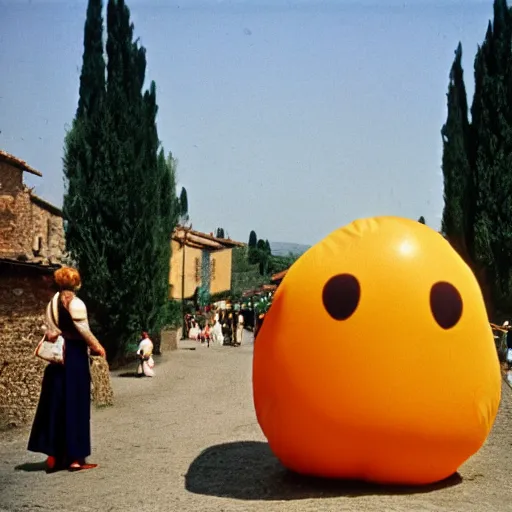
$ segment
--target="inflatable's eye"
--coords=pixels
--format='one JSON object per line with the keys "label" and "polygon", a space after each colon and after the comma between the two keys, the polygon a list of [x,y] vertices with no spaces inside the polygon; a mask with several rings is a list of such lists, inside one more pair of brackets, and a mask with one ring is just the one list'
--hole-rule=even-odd
{"label": "inflatable's eye", "polygon": [[324,306],[328,314],[335,320],[347,320],[356,310],[360,300],[361,290],[360,285],[356,277],[350,274],[341,274],[333,277],[324,285],[322,297]]}
{"label": "inflatable's eye", "polygon": [[447,282],[438,282],[432,286],[430,293],[430,307],[434,318],[438,325],[444,329],[449,329],[455,326],[461,318],[463,309],[463,303],[462,298],[458,290],[451,284]]}

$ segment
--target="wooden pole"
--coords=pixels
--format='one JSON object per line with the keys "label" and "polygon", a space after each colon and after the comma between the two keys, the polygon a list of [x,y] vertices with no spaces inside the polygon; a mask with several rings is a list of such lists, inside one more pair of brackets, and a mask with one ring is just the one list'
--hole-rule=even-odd
{"label": "wooden pole", "polygon": [[182,281],[181,285],[182,313],[182,340],[187,338],[186,328],[185,311],[185,254],[186,246],[187,230],[184,230],[184,235],[182,245],[182,249],[183,253],[182,258]]}

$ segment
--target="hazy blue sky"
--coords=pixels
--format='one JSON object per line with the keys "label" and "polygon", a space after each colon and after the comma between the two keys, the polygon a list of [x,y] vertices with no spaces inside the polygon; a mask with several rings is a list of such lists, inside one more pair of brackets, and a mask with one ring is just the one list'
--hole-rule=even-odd
{"label": "hazy blue sky", "polygon": [[[473,58],[492,14],[492,0],[337,1],[331,0],[182,0],[128,0],[137,35],[148,52],[147,80],[156,80],[159,106],[158,127],[161,141],[179,160],[179,182],[188,189],[190,214],[195,229],[210,231],[222,225],[233,238],[246,241],[251,228],[268,240],[313,244],[335,229],[359,217],[387,214],[416,218],[423,214],[429,224],[438,229],[442,207],[441,143],[440,130],[445,118],[448,75],[458,41],[462,40],[468,94],[473,95]],[[76,109],[87,0],[0,0],[0,147],[24,159],[43,173],[43,179],[26,175],[26,180],[40,195],[60,206],[63,194],[62,163],[63,137]]]}

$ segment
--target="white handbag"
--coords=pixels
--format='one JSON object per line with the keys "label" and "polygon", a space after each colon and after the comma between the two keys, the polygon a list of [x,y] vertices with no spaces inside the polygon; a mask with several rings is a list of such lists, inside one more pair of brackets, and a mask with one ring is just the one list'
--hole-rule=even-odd
{"label": "white handbag", "polygon": [[[64,364],[65,348],[65,342],[63,337],[59,334],[57,338],[53,341],[50,341],[45,333],[35,349],[34,355],[48,362],[53,363]],[[59,294],[56,294],[47,306],[46,312],[47,324],[56,335],[60,330],[58,327],[58,306]]]}
{"label": "white handbag", "polygon": [[46,334],[45,334],[42,339],[37,346],[34,355],[48,362],[52,363],[63,364],[64,360],[65,342],[63,337],[59,335],[56,340],[52,342],[48,340]]}

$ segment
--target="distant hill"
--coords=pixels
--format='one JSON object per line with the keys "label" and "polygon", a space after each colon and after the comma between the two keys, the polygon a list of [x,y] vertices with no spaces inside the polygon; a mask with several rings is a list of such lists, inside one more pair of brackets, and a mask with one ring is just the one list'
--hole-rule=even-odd
{"label": "distant hill", "polygon": [[301,255],[311,247],[303,244],[290,243],[284,242],[270,242],[271,251],[273,255],[278,256],[287,256],[291,253],[295,255]]}

